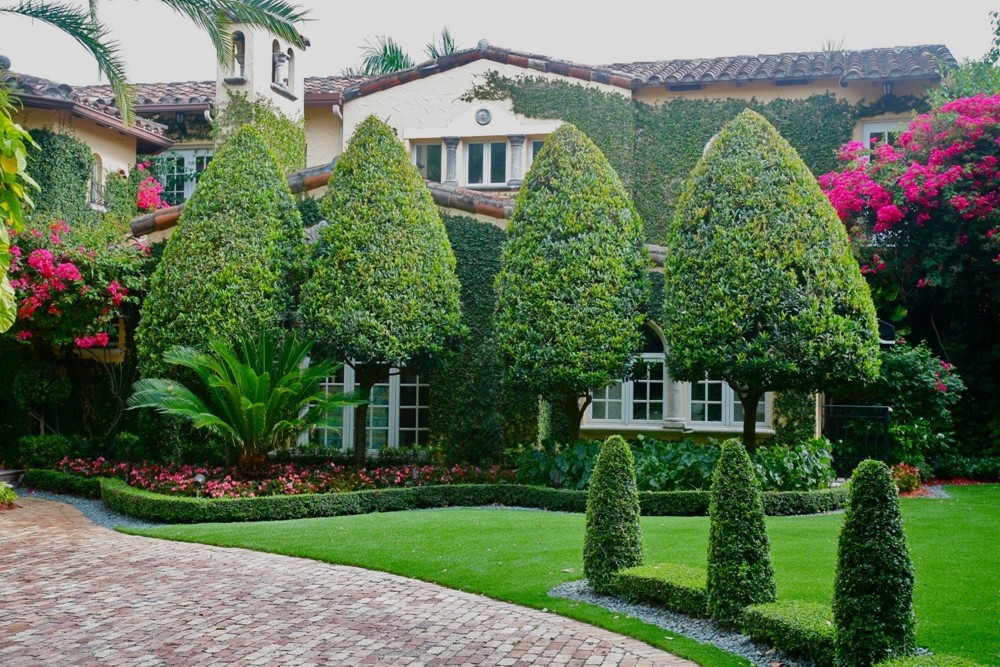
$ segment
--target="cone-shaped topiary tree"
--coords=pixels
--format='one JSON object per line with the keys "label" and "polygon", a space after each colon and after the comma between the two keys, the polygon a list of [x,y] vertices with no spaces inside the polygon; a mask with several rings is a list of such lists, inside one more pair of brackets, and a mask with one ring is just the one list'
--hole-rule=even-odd
{"label": "cone-shaped topiary tree", "polygon": [[277,328],[288,300],[284,297],[291,287],[285,277],[292,259],[305,246],[301,219],[284,177],[256,129],[245,126],[223,145],[202,175],[152,277],[150,291],[144,303],[135,341],[143,376],[162,376],[170,370],[161,358],[164,352],[176,344],[206,350],[209,338],[234,345],[239,334]]}
{"label": "cone-shaped topiary tree", "polygon": [[523,183],[508,230],[508,235],[497,280],[498,300],[497,338],[500,351],[509,361],[508,379],[566,407],[571,442],[577,438],[581,419],[591,399],[591,391],[624,377],[640,344],[648,286],[649,259],[643,244],[643,225],[624,187],[600,150],[577,128],[567,123],[550,135]]}
{"label": "cone-shaped topiary tree", "polygon": [[629,446],[621,436],[608,437],[601,449],[591,476],[587,497],[584,554],[584,571],[590,585],[596,591],[602,593],[611,592],[614,574],[623,569],[643,564],[640,520],[640,512],[633,457]]}
{"label": "cone-shaped topiary tree", "polygon": [[750,458],[739,440],[731,439],[722,444],[720,456],[713,475],[710,497],[710,530],[708,554],[708,594],[709,612],[713,619],[725,625],[732,625],[736,623],[743,608],[749,605],[775,601],[776,592],[760,488]]}
{"label": "cone-shaped topiary tree", "polygon": [[914,574],[903,530],[897,493],[889,468],[881,461],[867,460],[859,463],[852,476],[844,521],[839,537],[837,566],[834,586],[833,607],[836,630],[836,660],[839,667],[870,667],[890,658],[912,654],[915,648],[915,625],[912,601]]}
{"label": "cone-shaped topiary tree", "polygon": [[767,391],[820,390],[831,380],[874,379],[878,370],[877,321],[868,288],[852,254],[844,227],[801,158],[762,116],[746,109],[714,138],[683,189],[669,232],[664,272],[665,305],[662,324],[668,348],[668,368],[675,379],[696,382],[709,378],[726,381],[738,395],[744,410],[743,446],[754,451],[757,405]]}
{"label": "cone-shaped topiary tree", "polygon": [[[448,338],[461,332],[461,307],[453,253],[444,226],[429,192],[394,131],[373,115],[360,124],[336,166],[320,207],[329,223],[322,231],[312,257],[313,274],[301,291],[303,318],[320,346],[353,367],[359,396],[367,398],[373,385],[386,379],[391,367],[401,367],[442,350]],[[362,464],[366,450],[367,404],[355,408],[355,461]]]}

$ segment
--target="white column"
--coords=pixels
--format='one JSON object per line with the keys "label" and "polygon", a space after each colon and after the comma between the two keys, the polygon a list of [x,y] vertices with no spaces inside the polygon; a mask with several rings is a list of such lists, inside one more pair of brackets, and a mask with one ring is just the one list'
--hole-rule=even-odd
{"label": "white column", "polygon": [[511,146],[511,177],[507,185],[513,187],[519,187],[523,181],[523,149],[525,141],[525,135],[507,135]]}
{"label": "white column", "polygon": [[457,171],[457,149],[460,141],[460,137],[442,137],[446,147],[446,178],[444,182],[445,185],[458,186]]}

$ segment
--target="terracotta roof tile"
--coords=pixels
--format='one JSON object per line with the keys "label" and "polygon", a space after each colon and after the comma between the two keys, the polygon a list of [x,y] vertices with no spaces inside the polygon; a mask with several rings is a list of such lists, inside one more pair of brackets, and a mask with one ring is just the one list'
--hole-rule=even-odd
{"label": "terracotta roof tile", "polygon": [[[140,106],[151,105],[175,105],[179,104],[214,105],[216,93],[216,83],[212,81],[184,81],[180,82],[146,83],[132,84],[135,95],[136,104]],[[100,104],[113,105],[115,100],[108,85],[92,85],[75,88],[80,97],[88,99]]]}
{"label": "terracotta roof tile", "polygon": [[[17,73],[9,72],[2,78],[6,82],[11,84],[15,93],[45,97],[77,104],[92,109],[120,122],[121,116],[118,109],[114,104],[113,96],[110,100],[89,95],[84,92],[92,88],[102,88],[102,86],[74,87],[67,84],[62,84],[43,78]],[[147,132],[166,137],[166,126],[144,118],[136,117],[134,126]]]}
{"label": "terracotta roof tile", "polygon": [[923,45],[908,47],[881,48],[853,51],[830,51],[680,60],[671,60],[610,64],[606,68],[627,73],[640,85],[660,85],[811,78],[837,76],[843,81],[892,79],[940,75],[940,63],[955,64],[955,59],[944,45]]}
{"label": "terracotta roof tile", "polygon": [[305,95],[339,93],[348,88],[359,85],[370,77],[364,76],[336,76],[315,77],[305,77]]}
{"label": "terracotta roof tile", "polygon": [[406,70],[362,80],[342,89],[345,101],[391,88],[397,85],[419,78],[425,78],[474,61],[483,59],[600,83],[628,89],[633,83],[631,76],[612,67],[597,67],[561,60],[538,54],[515,51],[493,46],[484,40],[472,49],[467,49],[416,65]]}

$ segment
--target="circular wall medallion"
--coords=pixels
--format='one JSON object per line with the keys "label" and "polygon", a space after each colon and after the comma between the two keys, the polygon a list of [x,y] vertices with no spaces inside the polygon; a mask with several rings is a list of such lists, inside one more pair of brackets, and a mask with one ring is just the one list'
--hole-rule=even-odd
{"label": "circular wall medallion", "polygon": [[492,119],[492,114],[488,109],[482,108],[477,110],[475,114],[475,119],[478,124],[482,125],[486,125],[490,123]]}

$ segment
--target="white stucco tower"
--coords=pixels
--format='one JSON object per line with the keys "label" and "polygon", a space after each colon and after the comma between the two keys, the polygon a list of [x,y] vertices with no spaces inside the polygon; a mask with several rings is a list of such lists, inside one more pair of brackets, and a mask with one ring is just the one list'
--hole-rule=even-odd
{"label": "white stucco tower", "polygon": [[231,68],[220,65],[217,70],[217,105],[226,105],[229,91],[246,94],[251,101],[263,98],[272,102],[283,114],[292,119],[301,118],[303,114],[304,78],[300,61],[303,51],[262,30],[250,28],[242,23],[232,23],[230,27],[234,52],[234,62]]}

